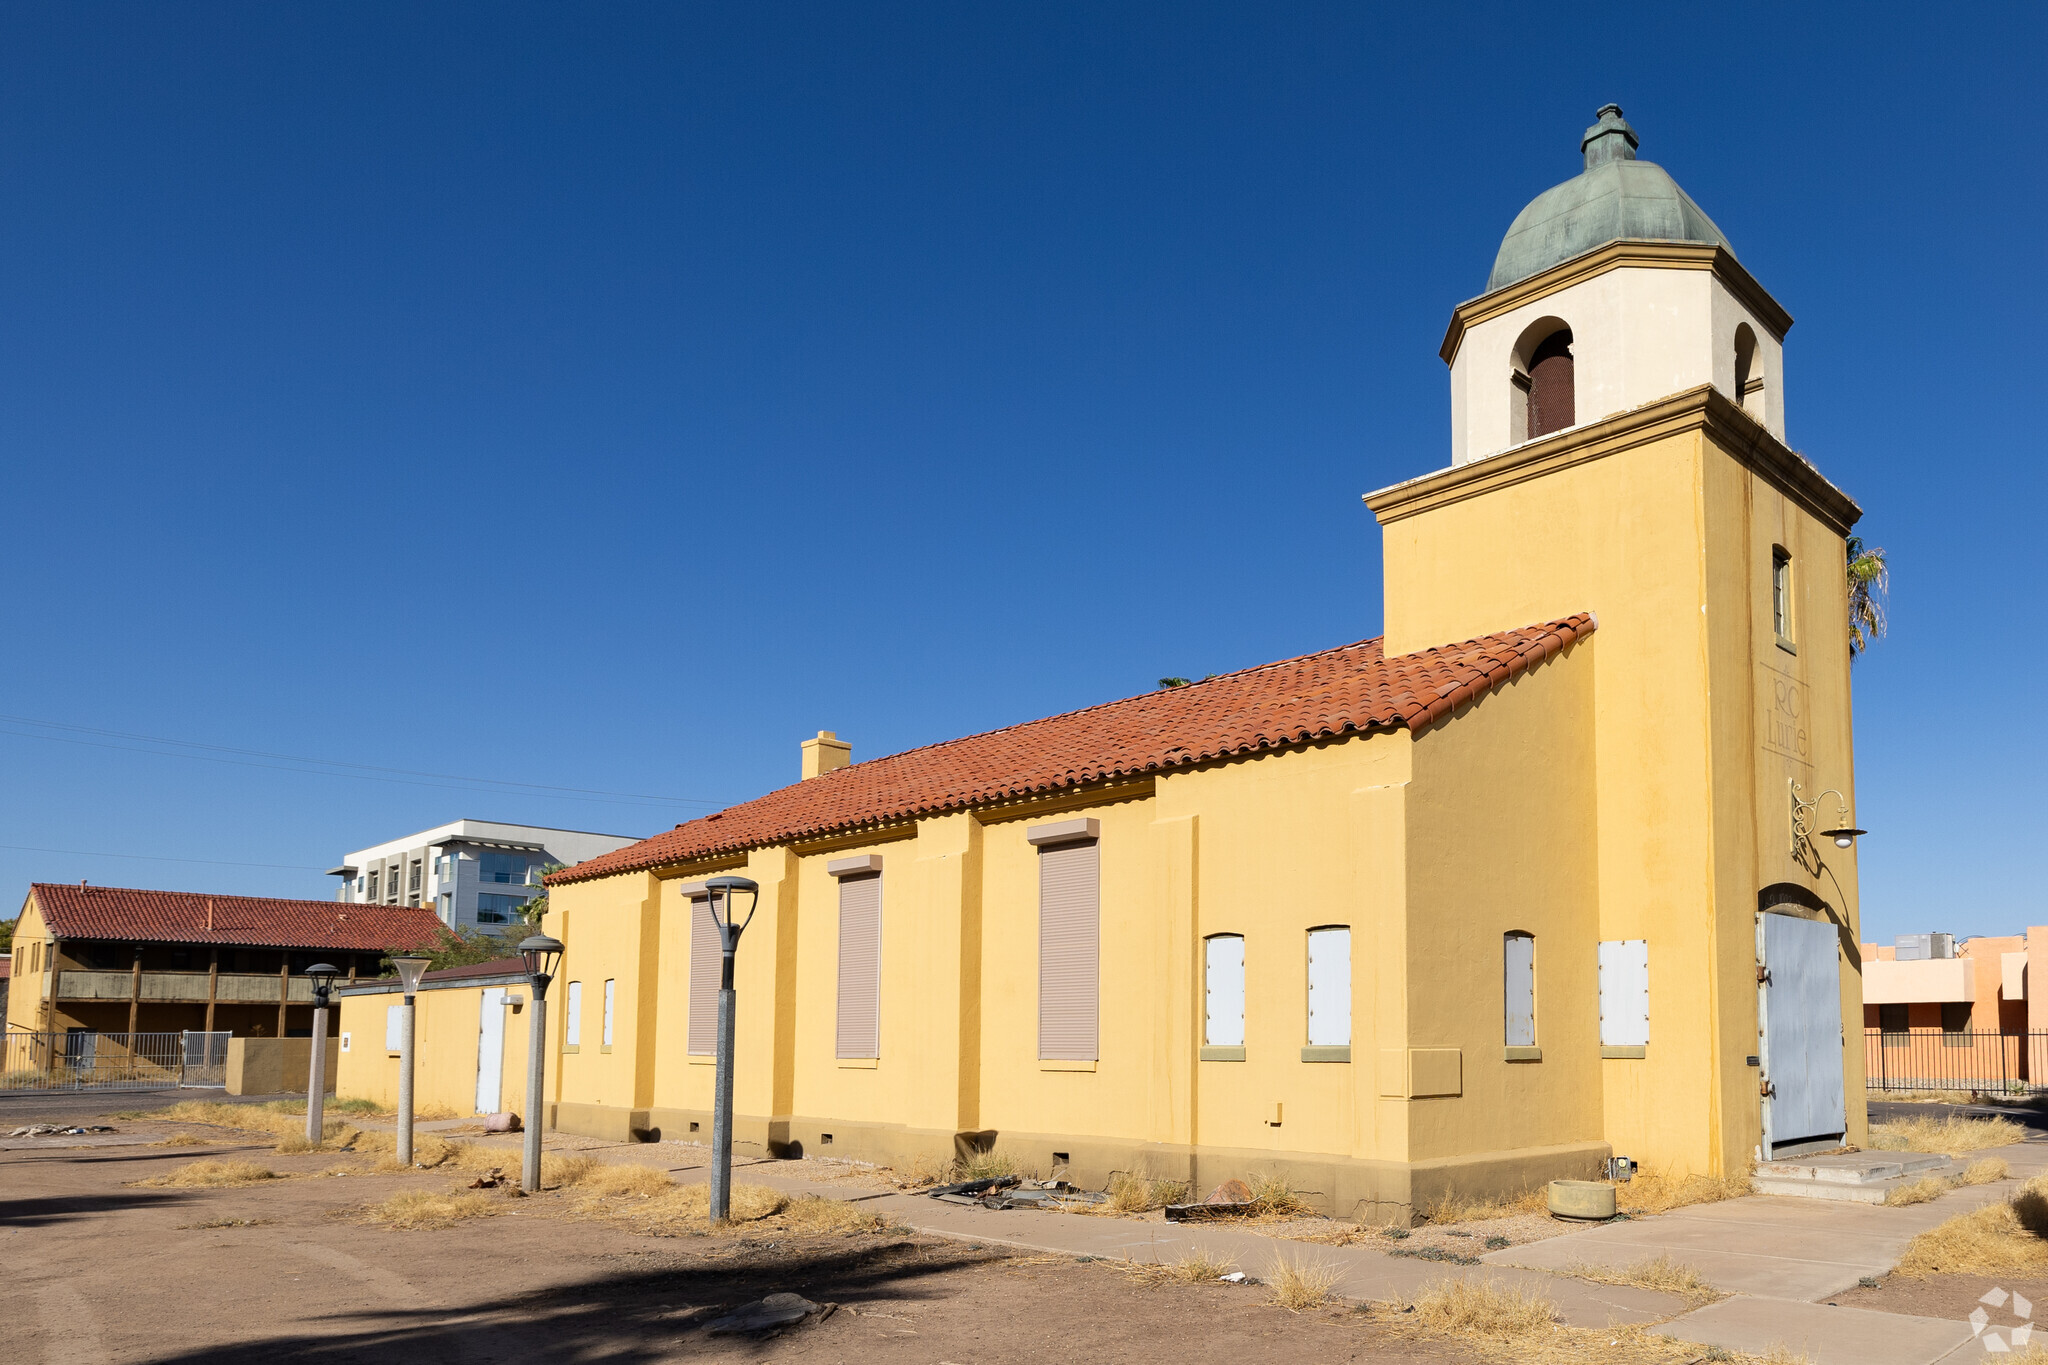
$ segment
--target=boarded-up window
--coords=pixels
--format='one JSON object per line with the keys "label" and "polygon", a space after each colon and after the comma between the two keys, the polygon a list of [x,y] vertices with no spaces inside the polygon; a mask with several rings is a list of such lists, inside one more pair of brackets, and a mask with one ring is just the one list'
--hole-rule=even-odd
{"label": "boarded-up window", "polygon": [[1907,1003],[1888,1004],[1878,1005],[1879,1025],[1882,1032],[1884,1045],[1888,1047],[1906,1047],[1909,1042],[1909,1016]]}
{"label": "boarded-up window", "polygon": [[602,1045],[608,1047],[613,1044],[613,1031],[615,988],[615,980],[608,979],[604,984],[602,1027]]}
{"label": "boarded-up window", "polygon": [[1351,934],[1347,926],[1331,926],[1311,930],[1308,935],[1308,1042],[1310,1046],[1350,1046],[1351,1040]]}
{"label": "boarded-up window", "polygon": [[1971,1035],[1972,1007],[1968,1002],[1955,1003],[1943,1003],[1940,1007],[1944,1045],[1952,1047],[1969,1047],[1973,1040]]}
{"label": "boarded-up window", "polygon": [[1098,1060],[1099,1043],[1099,865],[1096,839],[1040,846],[1040,998],[1039,1057],[1046,1060]]}
{"label": "boarded-up window", "polygon": [[716,1055],[718,1000],[722,950],[719,932],[712,915],[708,895],[689,898],[690,947],[689,952],[688,1051],[690,1055]]}
{"label": "boarded-up window", "polygon": [[397,1053],[403,1050],[403,1005],[398,1005],[387,1006],[386,1052]]}
{"label": "boarded-up window", "polygon": [[1504,937],[1504,1003],[1505,1045],[1509,1047],[1536,1047],[1534,985],[1534,937],[1526,932],[1509,932]]}
{"label": "boarded-up window", "polygon": [[1598,946],[1598,972],[1600,1015],[1600,1041],[1603,1047],[1645,1047],[1649,1040],[1649,1012],[1647,940],[1602,941]]}
{"label": "boarded-up window", "polygon": [[882,893],[881,873],[842,876],[839,881],[839,933],[836,1055],[841,1058],[879,1058],[879,994]]}
{"label": "boarded-up window", "polygon": [[582,995],[582,982],[572,981],[568,984],[565,1008],[564,1044],[568,1046],[580,1046]]}
{"label": "boarded-up window", "polygon": [[1238,935],[1224,934],[1205,938],[1205,1045],[1215,1047],[1242,1047],[1245,1041],[1245,969],[1244,938]]}

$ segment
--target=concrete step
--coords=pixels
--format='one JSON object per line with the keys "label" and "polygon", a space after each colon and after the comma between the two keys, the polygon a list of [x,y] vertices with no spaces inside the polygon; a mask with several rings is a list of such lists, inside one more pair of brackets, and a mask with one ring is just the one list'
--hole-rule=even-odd
{"label": "concrete step", "polygon": [[1918,1177],[1944,1169],[1952,1164],[1946,1155],[1918,1153],[1864,1153],[1843,1154],[1759,1163],[1755,1175],[1765,1178],[1847,1184],[1865,1184],[1908,1176]]}
{"label": "concrete step", "polygon": [[1930,1177],[1947,1179],[1960,1174],[1961,1166],[1940,1154],[1856,1153],[1759,1164],[1753,1182],[1759,1194],[1766,1194],[1876,1204],[1884,1203],[1889,1191]]}

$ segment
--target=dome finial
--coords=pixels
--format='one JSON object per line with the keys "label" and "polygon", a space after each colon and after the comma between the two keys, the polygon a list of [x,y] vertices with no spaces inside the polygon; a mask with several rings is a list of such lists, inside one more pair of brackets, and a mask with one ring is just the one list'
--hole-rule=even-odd
{"label": "dome finial", "polygon": [[1600,107],[1596,113],[1597,123],[1586,130],[1581,145],[1586,170],[1613,161],[1635,159],[1639,141],[1634,131],[1624,118],[1619,104],[1609,103]]}

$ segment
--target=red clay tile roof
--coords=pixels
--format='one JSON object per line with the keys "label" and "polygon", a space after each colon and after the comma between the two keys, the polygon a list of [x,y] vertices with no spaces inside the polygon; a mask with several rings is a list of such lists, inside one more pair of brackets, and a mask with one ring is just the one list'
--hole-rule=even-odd
{"label": "red clay tile roof", "polygon": [[1581,615],[1388,659],[1373,639],[1035,721],[862,762],[786,787],[564,870],[546,879],[554,885],[643,870],[875,823],[905,819],[1351,733],[1404,726],[1419,731],[1487,690],[1559,652],[1596,626],[1590,614]]}
{"label": "red clay tile roof", "polygon": [[441,922],[432,911],[419,908],[309,900],[277,899],[76,885],[38,883],[30,889],[51,934],[65,938],[367,951],[424,944],[432,939]]}

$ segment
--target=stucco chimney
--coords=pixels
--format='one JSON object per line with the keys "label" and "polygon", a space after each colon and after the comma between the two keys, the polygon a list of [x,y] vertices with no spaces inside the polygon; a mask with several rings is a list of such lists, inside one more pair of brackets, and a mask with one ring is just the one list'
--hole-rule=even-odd
{"label": "stucco chimney", "polygon": [[802,742],[802,778],[807,780],[851,765],[851,744],[840,740],[834,732],[820,730],[816,737]]}

